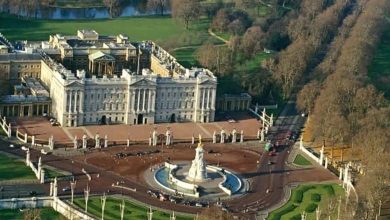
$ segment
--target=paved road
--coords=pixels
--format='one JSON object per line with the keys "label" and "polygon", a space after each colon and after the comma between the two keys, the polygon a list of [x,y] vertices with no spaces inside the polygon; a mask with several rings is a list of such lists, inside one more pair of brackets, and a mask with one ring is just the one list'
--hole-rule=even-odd
{"label": "paved road", "polygon": [[[280,149],[275,156],[270,156],[264,152],[260,159],[260,165],[256,173],[245,174],[244,176],[251,179],[252,183],[250,192],[242,198],[230,201],[228,204],[234,212],[238,212],[243,214],[249,218],[254,218],[257,211],[266,209],[278,203],[283,198],[284,194],[283,188],[286,184],[285,176],[294,171],[287,167],[285,163],[288,157],[289,151],[292,145],[292,143]],[[289,130],[298,130],[304,124],[304,118],[300,117],[295,108],[295,102],[288,102],[280,116],[275,123],[275,126],[270,131],[269,137],[274,141],[279,140],[284,141],[286,134]],[[269,165],[269,161],[272,161],[273,165]]]}

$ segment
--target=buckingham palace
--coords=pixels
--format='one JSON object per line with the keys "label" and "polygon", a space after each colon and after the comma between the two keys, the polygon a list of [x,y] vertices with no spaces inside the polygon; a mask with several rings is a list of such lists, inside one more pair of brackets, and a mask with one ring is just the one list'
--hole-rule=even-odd
{"label": "buckingham palace", "polygon": [[[13,85],[11,95],[2,96],[0,103],[0,114],[7,116],[31,116],[48,114],[55,118],[63,126],[72,127],[93,124],[149,124],[167,122],[210,122],[214,121],[216,97],[217,79],[211,71],[203,68],[194,68],[188,69],[179,64],[174,57],[153,42],[148,41],[140,42],[130,42],[127,36],[121,34],[116,36],[101,36],[94,30],[79,30],[75,36],[63,36],[59,34],[50,36],[48,41],[26,44],[24,50],[33,60],[23,60],[18,62],[29,62],[40,68],[40,72],[32,74],[23,69],[22,74],[16,74],[20,85]],[[2,60],[8,62],[7,57],[16,57],[9,54],[18,53],[10,50],[8,54],[0,54],[0,69]],[[37,94],[32,92],[31,84],[36,88],[48,90]],[[36,100],[43,100],[46,108],[38,108]],[[19,105],[16,113],[14,108]],[[24,102],[18,104],[18,99]]]}

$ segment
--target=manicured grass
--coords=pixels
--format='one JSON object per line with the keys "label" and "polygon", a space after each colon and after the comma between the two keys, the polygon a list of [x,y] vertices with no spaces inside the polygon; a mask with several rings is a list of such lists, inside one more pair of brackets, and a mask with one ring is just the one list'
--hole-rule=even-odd
{"label": "manicured grass", "polygon": [[[0,219],[9,220],[19,220],[23,219],[25,213],[20,211],[18,210],[20,209],[7,209],[3,210],[0,210]],[[51,208],[41,208],[40,211],[40,220],[57,220],[61,219],[61,214],[55,211]]]}
{"label": "manicured grass", "polygon": [[298,154],[295,158],[293,162],[294,164],[304,166],[312,165],[310,161],[305,158],[305,157],[300,154]]}
{"label": "manicured grass", "polygon": [[199,66],[195,57],[195,53],[198,48],[199,47],[192,47],[190,48],[185,48],[176,50],[172,53],[173,55],[177,60],[180,64],[187,68],[196,67],[194,66]]}
{"label": "manicured grass", "polygon": [[268,54],[263,52],[261,52],[257,54],[257,55],[250,59],[240,58],[239,59],[245,60],[239,65],[237,65],[236,70],[238,72],[240,72],[240,74],[245,73],[250,73],[255,72],[259,70],[261,66],[261,62],[265,59],[266,59],[272,56],[272,54]]}
{"label": "manicured grass", "polygon": [[1,160],[0,167],[0,180],[7,180],[28,179],[36,179],[35,175],[31,169],[25,165],[25,163],[9,157],[5,155],[0,153],[0,162]]}
{"label": "manicured grass", "polygon": [[316,212],[317,206],[321,209],[329,208],[328,207],[329,202],[344,196],[344,191],[342,187],[336,184],[323,184],[319,185],[302,185],[298,187],[292,191],[292,195],[289,201],[285,205],[278,209],[270,213],[268,220],[279,220],[300,219],[300,215],[304,210],[307,214],[307,219],[315,219]]}
{"label": "manicured grass", "polygon": [[53,178],[62,176],[64,175],[54,170],[49,169],[45,168],[45,174],[46,178]]}
{"label": "manicured grass", "polygon": [[390,100],[390,28],[387,28],[382,37],[381,43],[379,45],[375,54],[372,62],[370,66],[369,65],[368,75],[371,81],[380,91],[384,92],[386,98]]}
{"label": "manicured grass", "polygon": [[[125,208],[124,219],[147,219],[147,208],[137,205],[125,199]],[[122,200],[116,198],[108,197],[106,201],[105,211],[105,215],[104,220],[115,220],[120,219],[120,206],[119,206],[122,202]],[[100,218],[101,216],[101,197],[91,197],[88,203],[88,213]],[[167,213],[159,211],[153,211],[153,220],[169,220],[170,214],[171,213]],[[84,198],[77,198],[74,202],[77,206],[84,210],[85,202]],[[176,216],[178,220],[187,220],[193,219],[192,217]]]}
{"label": "manicured grass", "polygon": [[77,29],[94,29],[102,35],[114,35],[122,33],[127,34],[132,41],[141,40],[164,40],[180,34],[185,31],[183,25],[176,22],[168,16],[160,17],[128,17],[113,19],[81,20],[31,20],[18,18],[14,16],[4,14],[0,14],[0,32],[10,40],[48,40],[50,34],[60,33],[66,35],[76,35]]}

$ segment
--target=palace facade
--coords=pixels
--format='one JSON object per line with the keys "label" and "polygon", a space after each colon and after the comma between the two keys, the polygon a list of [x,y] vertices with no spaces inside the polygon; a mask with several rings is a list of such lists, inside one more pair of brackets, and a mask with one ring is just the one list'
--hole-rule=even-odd
{"label": "palace facade", "polygon": [[[211,71],[201,68],[188,69],[179,64],[174,57],[153,42],[130,42],[128,38],[121,34],[117,36],[101,36],[94,30],[79,30],[76,36],[63,36],[58,34],[50,36],[49,41],[24,45],[23,52],[13,50],[8,53],[0,53],[0,75],[2,66],[7,66],[7,73],[2,73],[10,79],[14,79],[16,83],[8,87],[11,94],[4,96],[0,99],[0,114],[4,116],[30,116],[48,114],[56,118],[61,125],[71,127],[92,124],[108,124],[112,123],[135,124],[148,124],[164,122],[179,122],[183,121],[202,122],[209,122],[214,121],[216,96],[217,79]],[[11,64],[22,69],[11,69]],[[14,59],[18,56],[24,58]],[[47,93],[41,91],[46,89]]]}

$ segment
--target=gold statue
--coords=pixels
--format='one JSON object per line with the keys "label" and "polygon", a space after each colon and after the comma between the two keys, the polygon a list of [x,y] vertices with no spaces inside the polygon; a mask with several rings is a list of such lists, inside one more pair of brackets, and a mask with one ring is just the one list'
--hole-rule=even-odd
{"label": "gold statue", "polygon": [[199,148],[203,147],[201,134],[199,134],[199,140],[198,147],[201,147]]}

